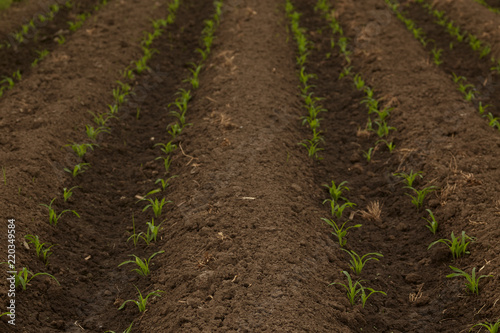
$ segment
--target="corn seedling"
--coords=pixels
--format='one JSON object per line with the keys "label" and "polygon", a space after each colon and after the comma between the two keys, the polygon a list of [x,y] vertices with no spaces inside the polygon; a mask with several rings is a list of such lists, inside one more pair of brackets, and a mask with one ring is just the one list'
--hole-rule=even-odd
{"label": "corn seedling", "polygon": [[332,200],[336,202],[342,199],[346,201],[347,201],[347,199],[341,195],[345,191],[349,191],[349,188],[344,184],[347,184],[347,180],[342,182],[337,186],[333,180],[332,179],[331,186],[327,184],[323,184],[324,187],[328,188],[328,191]]}
{"label": "corn seedling", "polygon": [[83,158],[83,157],[87,152],[88,148],[89,149],[93,151],[96,144],[87,144],[89,143],[80,144],[72,143],[64,146],[70,146],[72,150],[76,153],[78,157]]}
{"label": "corn seedling", "polygon": [[483,327],[487,329],[489,333],[498,333],[500,329],[500,319],[495,323],[490,323],[488,322],[475,324],[469,331],[471,331],[474,327],[478,326]]}
{"label": "corn seedling", "polygon": [[165,160],[164,161],[165,175],[168,174],[172,161],[172,159],[170,155],[166,157],[161,156],[156,158],[156,160],[161,159]]}
{"label": "corn seedling", "polygon": [[383,144],[384,142],[389,151],[390,152],[392,153],[393,152],[395,148],[395,144],[393,142],[389,142],[386,140],[385,140],[381,139],[383,140],[378,140],[375,144],[377,145],[382,142]]}
{"label": "corn seedling", "polygon": [[63,194],[64,200],[66,203],[73,194],[73,189],[78,188],[79,188],[79,186],[75,186],[73,187],[68,190],[67,188],[63,188]]}
{"label": "corn seedling", "polygon": [[140,234],[137,234],[135,230],[135,219],[133,214],[132,218],[133,222],[133,234],[127,239],[127,243],[130,239],[132,239],[134,243],[134,247],[136,247],[139,237],[140,239]]}
{"label": "corn seedling", "polygon": [[172,203],[172,201],[166,201],[166,199],[164,197],[160,202],[157,197],[153,200],[152,198],[148,198],[144,200],[146,200],[150,203],[149,204],[143,208],[143,212],[147,210],[147,209],[151,207],[153,211],[156,218],[158,218],[161,214],[163,206],[167,203]]}
{"label": "corn seedling", "polygon": [[[352,260],[350,260],[351,268],[355,274],[359,275],[361,272],[365,264],[370,260],[374,260],[379,261],[379,259],[373,256],[383,257],[383,255],[379,253],[368,253],[360,257],[356,252],[347,250],[345,249],[341,249],[346,252],[351,256]],[[366,259],[364,258],[367,257]]]}
{"label": "corn seedling", "polygon": [[143,298],[142,294],[137,287],[135,287],[139,293],[139,297],[137,301],[135,300],[127,300],[124,302],[122,304],[118,309],[119,310],[123,309],[128,302],[130,302],[134,303],[138,306],[139,310],[139,312],[145,312],[148,298],[153,296],[155,297],[160,296],[159,292],[160,293],[165,291],[157,290],[150,293],[144,298]]}
{"label": "corn seedling", "polygon": [[303,146],[307,149],[309,158],[316,158],[314,159],[319,160],[323,159],[318,155],[318,152],[324,150],[323,148],[319,148],[318,146],[320,142],[320,140],[308,139],[302,140],[304,141],[298,144]]}
{"label": "corn seedling", "polygon": [[373,156],[374,152],[374,148],[372,147],[367,151],[362,151],[364,157],[366,158],[367,162],[370,162]]}
{"label": "corn seedling", "polygon": [[476,278],[476,271],[475,273],[476,268],[474,267],[472,270],[471,276],[465,272],[464,271],[452,266],[448,266],[456,273],[454,273],[447,275],[447,278],[458,277],[463,277],[467,280],[465,284],[467,289],[474,294],[478,295],[479,291],[479,280],[483,278],[492,277],[494,276],[492,275],[482,275]]}
{"label": "corn seedling", "polygon": [[193,88],[194,89],[198,89],[199,85],[199,74],[203,66],[202,64],[198,65],[194,63],[190,63],[191,68],[189,68],[189,72],[190,71],[192,75],[191,78],[185,80],[182,82],[187,82],[191,84]]}
{"label": "corn seedling", "polygon": [[145,276],[149,275],[150,271],[149,266],[151,260],[158,254],[164,253],[165,251],[161,250],[163,251],[156,252],[153,254],[147,259],[142,260],[142,259],[135,255],[129,255],[134,257],[136,259],[123,262],[117,266],[119,267],[123,265],[131,263],[135,264],[139,267],[131,271],[135,271],[140,275]]}
{"label": "corn seedling", "polygon": [[424,217],[421,218],[425,220],[428,222],[428,225],[425,226],[435,235],[438,227],[438,223],[435,218],[434,215],[430,209],[426,209],[426,210],[429,214],[430,219],[428,219]]}
{"label": "corn seedling", "polygon": [[118,105],[114,104],[115,105],[108,105],[109,111],[110,114],[113,115],[117,113],[118,113]]}
{"label": "corn seedling", "polygon": [[64,168],[64,172],[65,171],[71,174],[72,174],[73,177],[75,177],[80,174],[83,173],[87,170],[90,165],[90,163],[79,163],[74,166],[72,170],[68,168]]}
{"label": "corn seedling", "polygon": [[[376,291],[371,288],[366,288],[362,286],[361,282],[364,282],[361,280],[353,283],[352,279],[350,275],[347,271],[341,271],[347,277],[348,281],[347,285],[340,283],[334,282],[329,285],[334,285],[336,284],[342,286],[346,289],[347,293],[347,297],[351,305],[354,306],[356,302],[356,296],[361,292],[360,299],[361,299],[363,308],[364,308],[367,299],[374,293],[380,293],[386,295],[386,293],[382,291]],[[365,290],[369,290],[370,292],[367,296]]]}
{"label": "corn seedling", "polygon": [[172,139],[175,139],[182,131],[182,127],[180,127],[178,123],[174,123],[176,124],[172,124],[168,125],[167,130],[167,131],[172,137]]}
{"label": "corn seedling", "polygon": [[339,76],[339,80],[345,77],[350,75],[351,74],[352,66],[347,66],[343,68],[342,71]]}
{"label": "corn seedling", "polygon": [[354,77],[354,83],[357,89],[358,90],[360,91],[364,89],[365,83],[363,79],[361,78],[360,74],[356,74]]}
{"label": "corn seedling", "polygon": [[458,258],[465,254],[471,254],[467,251],[467,247],[470,243],[470,241],[474,241],[474,238],[466,235],[463,230],[461,237],[457,238],[452,231],[451,236],[451,240],[447,239],[440,239],[436,241],[431,243],[428,247],[429,250],[433,246],[438,243],[442,243],[446,245],[450,250],[454,259]]}
{"label": "corn seedling", "polygon": [[[25,236],[25,237],[28,241],[29,244],[33,244],[35,246],[35,250],[37,255],[37,257],[41,258],[45,264],[46,265],[48,264],[48,260],[49,256],[53,253],[50,250],[52,247],[58,245],[56,244],[40,243],[39,237],[36,235],[32,235],[30,234]],[[47,244],[48,248],[43,248]]]}
{"label": "corn seedling", "polygon": [[441,49],[437,49],[436,47],[431,50],[433,56],[433,60],[435,64],[439,66],[439,65],[443,63],[442,59],[441,61],[441,57],[443,50]]}
{"label": "corn seedling", "polygon": [[404,181],[406,185],[406,187],[413,187],[413,184],[417,176],[421,178],[423,178],[423,172],[421,171],[414,173],[413,170],[410,170],[410,174],[404,173],[405,172],[399,173],[394,173],[393,176],[404,179]]}
{"label": "corn seedling", "polygon": [[408,188],[414,191],[416,195],[414,196],[410,194],[406,193],[405,194],[411,197],[413,206],[414,204],[418,211],[423,205],[423,203],[427,194],[435,190],[437,188],[434,186],[430,186],[425,188],[421,190],[418,190],[412,187],[407,186],[406,188]]}
{"label": "corn seedling", "polygon": [[37,66],[39,62],[43,60],[47,55],[48,57],[49,51],[45,49],[45,50],[40,51],[36,51],[37,55],[38,53],[38,58],[34,60],[32,64],[30,65],[33,67]]}
{"label": "corn seedling", "polygon": [[333,227],[334,231],[331,233],[334,235],[338,238],[339,244],[343,248],[347,241],[345,238],[347,236],[349,229],[355,228],[359,228],[363,225],[359,224],[351,226],[345,228],[345,226],[349,220],[345,222],[339,227],[336,222],[331,219],[322,218],[322,220],[332,227]]}
{"label": "corn seedling", "polygon": [[92,113],[94,112],[88,111],[93,117],[94,122],[99,126],[104,126],[108,121],[108,120],[112,118],[116,118],[116,117],[112,115],[112,112],[111,113],[111,115],[105,114],[96,114]]}
{"label": "corn seedling", "polygon": [[484,105],[483,107],[482,102],[479,102],[479,104],[478,109],[480,114],[482,115],[484,114],[486,109],[489,107],[491,107],[491,105]]}
{"label": "corn seedling", "polygon": [[[27,286],[31,280],[37,276],[41,276],[45,275],[50,277],[55,280],[58,285],[60,285],[56,278],[52,275],[48,273],[42,273],[42,272],[34,274],[31,272],[25,267],[20,271],[15,274],[15,286],[16,290],[20,285],[23,291],[27,290]],[[30,273],[31,277],[28,277]]]}
{"label": "corn seedling", "polygon": [[332,216],[335,216],[340,219],[342,217],[344,210],[348,207],[352,208],[352,207],[357,205],[355,203],[349,202],[344,203],[343,205],[337,204],[332,200],[331,199],[327,199],[323,202],[328,201],[330,201],[331,209]]}
{"label": "corn seedling", "polygon": [[387,122],[383,120],[379,121],[375,121],[375,122],[378,126],[377,133],[380,138],[381,138],[385,137],[389,135],[390,130],[396,130],[396,128],[394,127],[388,126]]}
{"label": "corn seedling", "polygon": [[108,127],[102,127],[102,126],[95,129],[94,128],[93,126],[87,125],[86,126],[86,133],[90,140],[95,141],[100,133],[110,133]]}
{"label": "corn seedling", "polygon": [[166,179],[164,179],[160,178],[155,181],[155,184],[161,183],[162,188],[163,192],[169,185],[170,178],[171,179],[177,177],[177,175],[174,175]]}
{"label": "corn seedling", "polygon": [[139,237],[143,239],[146,243],[148,246],[152,241],[156,242],[158,233],[161,229],[161,222],[159,225],[155,225],[154,218],[151,219],[153,220],[147,222],[147,228],[148,226],[146,233],[143,232],[139,233]]}
{"label": "corn seedling", "polygon": [[49,224],[52,225],[56,226],[59,220],[64,213],[69,212],[73,213],[75,215],[79,218],[80,218],[80,216],[76,211],[67,209],[68,210],[64,210],[58,215],[56,212],[52,207],[53,202],[57,199],[53,198],[49,205],[44,204],[40,204],[41,206],[46,207],[49,211]]}
{"label": "corn seedling", "polygon": [[66,38],[63,36],[65,35],[59,34],[55,39],[59,45],[61,45],[65,43],[66,42]]}
{"label": "corn seedling", "polygon": [[158,146],[162,147],[159,149],[167,155],[170,155],[170,153],[177,149],[177,145],[173,144],[172,141],[171,141],[166,144],[162,143],[158,143],[154,145],[155,147]]}

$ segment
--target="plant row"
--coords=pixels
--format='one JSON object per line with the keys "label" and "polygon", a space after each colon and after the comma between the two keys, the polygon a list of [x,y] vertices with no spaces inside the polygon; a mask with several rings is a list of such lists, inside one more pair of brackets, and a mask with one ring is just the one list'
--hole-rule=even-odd
{"label": "plant row", "polygon": [[[385,0],[388,5],[396,15],[398,19],[402,21],[415,38],[425,47],[434,41],[427,38],[425,34],[421,28],[417,27],[416,23],[402,14],[399,10],[399,4],[395,3],[394,0]],[[456,85],[458,90],[462,93],[465,101],[472,102],[475,100],[478,94],[478,90],[472,83],[467,83],[467,79],[463,76],[459,76],[454,73],[451,73],[452,78]],[[489,126],[498,129],[500,132],[500,119],[496,117],[490,112],[485,112],[487,108],[493,105],[483,105],[482,100],[477,103],[478,112],[481,116],[487,119]],[[438,66],[442,64],[444,61],[441,57],[443,50],[436,47],[434,47],[431,51],[434,63]]]}
{"label": "plant row", "polygon": [[320,11],[323,17],[328,23],[330,29],[333,36],[330,43],[333,50],[337,46],[342,57],[344,58],[345,64],[342,71],[339,76],[339,79],[348,78],[352,79],[353,83],[357,90],[364,93],[365,97],[362,99],[361,104],[365,104],[369,115],[365,130],[367,133],[376,133],[378,138],[374,146],[363,152],[364,157],[370,162],[379,143],[384,143],[390,152],[393,152],[395,146],[393,142],[388,139],[390,133],[397,129],[387,123],[393,108],[381,106],[381,100],[374,97],[374,89],[367,84],[360,73],[354,73],[352,62],[350,57],[352,53],[349,48],[349,40],[344,34],[343,30],[339,22],[336,18],[334,9],[331,8],[327,0],[319,0],[315,6],[315,11]]}
{"label": "plant row", "polygon": [[[20,30],[11,34],[14,39],[13,41],[5,41],[0,44],[0,49],[5,48],[12,48],[17,47],[16,45],[23,43],[28,34],[36,34],[37,26],[34,19],[31,19],[28,23],[23,25]],[[13,88],[16,82],[19,82],[22,78],[21,70],[17,69],[11,76],[3,76],[0,80],[0,98],[3,96],[4,92]],[[76,32],[93,13],[87,12],[78,15],[75,21],[68,22],[70,32]],[[58,4],[54,4],[49,7],[49,11],[46,15],[40,14],[38,16],[38,22],[43,23],[53,20],[56,14],[62,9]],[[31,63],[31,67],[35,67],[51,53],[46,49],[36,50],[37,56]],[[93,7],[95,13],[108,3],[108,0],[100,0],[100,3]],[[59,45],[64,44],[66,39],[61,32],[55,39]],[[67,0],[63,6],[69,10],[74,6],[74,0]]]}
{"label": "plant row", "polygon": [[[95,128],[90,125],[85,125],[85,132],[90,141],[89,143],[72,143],[66,146],[70,147],[77,156],[79,160],[83,160],[86,153],[98,146],[96,142],[98,135],[102,133],[109,133],[110,128],[105,125],[110,119],[115,118],[119,109],[126,101],[128,95],[132,93],[130,85],[123,83],[120,80],[117,88],[113,89],[113,96],[116,104],[108,105],[108,112],[97,114],[93,114],[97,127]],[[154,52],[150,48],[152,42],[156,37],[160,36],[167,24],[175,22],[176,12],[180,4],[180,0],[174,0],[169,6],[169,13],[166,19],[153,20],[154,34],[146,34],[141,43],[143,47],[144,56],[133,64],[141,63],[135,69],[131,71],[127,69],[122,74],[132,80],[135,74],[140,74],[143,70],[147,69],[147,62],[151,57]],[[33,244],[36,254],[47,266],[48,260],[52,253],[51,249],[58,244],[42,243],[37,235],[26,235],[26,239],[29,244]],[[52,278],[58,283],[55,277],[47,273],[38,273],[34,274],[25,267],[20,271],[16,273],[15,280],[15,286],[17,289],[20,285],[24,291],[27,285],[35,276],[46,275]],[[41,204],[41,206],[46,207],[49,213],[49,225],[56,226],[63,215],[70,212],[78,217],[81,217],[75,210],[65,209],[59,212],[52,206],[58,197],[52,199],[49,204]],[[140,233],[139,237],[144,239],[148,243],[156,240],[160,226],[154,224],[154,218],[148,225],[148,231],[145,233]],[[71,169],[65,168],[64,170],[75,177],[87,170],[90,165],[87,163],[80,162]],[[144,209],[152,208],[156,217],[161,213],[161,209],[166,202],[165,201],[151,200],[149,204]],[[163,252],[161,251],[142,261],[136,256],[136,261],[144,275],[148,274],[148,266],[151,259],[157,254]],[[72,197],[74,190],[81,186],[75,186],[71,188],[64,188],[62,197],[65,203]],[[149,296],[142,300],[146,301]],[[126,264],[130,262],[125,262],[121,264]]]}

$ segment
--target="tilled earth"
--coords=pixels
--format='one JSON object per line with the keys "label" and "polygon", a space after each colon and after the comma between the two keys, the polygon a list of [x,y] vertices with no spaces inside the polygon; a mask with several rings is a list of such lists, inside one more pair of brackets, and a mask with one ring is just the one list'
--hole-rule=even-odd
{"label": "tilled earth", "polygon": [[[311,46],[306,67],[313,74],[314,96],[324,98],[321,125],[324,137],[319,161],[310,158],[299,143],[311,135],[300,119],[307,113],[300,95],[296,48],[282,0],[225,0],[212,50],[200,73],[199,89],[194,90],[184,80],[190,75],[188,63],[200,61],[199,46],[204,23],[215,14],[212,0],[182,0],[176,19],[152,45],[157,51],[149,63],[150,70],[128,81],[134,93],[111,123],[109,133],[100,134],[95,149],[78,161],[67,143],[86,142],[85,125],[92,124],[92,112],[106,112],[118,80],[125,81],[121,72],[142,55],[141,38],[152,29],[151,20],[167,17],[169,1],[110,0],[97,11],[92,9],[101,1],[75,0],[73,6],[60,11],[51,23],[37,28],[33,36],[15,47],[0,49],[0,76],[9,76],[19,70],[23,77],[0,98],[1,219],[0,252],[4,262],[8,254],[7,219],[16,219],[16,268],[53,274],[61,285],[43,275],[33,278],[26,291],[16,291],[16,326],[9,325],[7,315],[0,319],[0,332],[122,332],[133,322],[132,332],[465,332],[478,322],[496,322],[500,315],[500,133],[478,114],[476,104],[464,101],[451,77],[452,72],[466,76],[475,84],[488,77],[481,91],[492,113],[498,116],[497,75],[488,70],[490,60],[477,58],[464,46],[446,50],[441,67],[432,62],[431,56],[389,9],[384,0],[341,0],[329,2],[349,41],[352,61],[349,65],[332,44],[332,31],[312,0],[292,0]],[[361,254],[376,252],[383,254],[379,261],[369,261],[361,274],[363,285],[388,294],[373,294],[364,305],[351,306],[342,287],[331,282],[347,283],[341,271],[350,271],[348,254],[342,251],[332,229],[320,219],[331,217],[326,187],[333,180],[338,184],[347,180],[345,196],[357,206],[347,210],[348,225],[363,224],[349,231],[345,248]],[[151,196],[172,201],[163,208],[159,238],[150,244],[128,240],[134,229],[145,232],[153,213],[140,198],[160,186],[155,180],[166,177],[159,144],[171,140],[166,128],[176,120],[169,114],[180,88],[193,90],[186,118],[189,124],[173,142],[179,147],[173,153],[169,187]],[[346,65],[361,74],[383,106],[394,107],[388,122],[397,129],[388,137],[397,147],[391,153],[376,135],[364,130],[368,119],[367,109],[351,78],[338,79]],[[442,1],[434,3],[458,24],[472,31],[467,18],[484,15],[489,18],[476,24],[473,32],[495,46],[500,18],[473,1]],[[25,1],[0,13],[0,36],[3,41],[39,12],[36,1]],[[441,46],[449,44],[447,33],[415,2],[404,3],[400,9]],[[423,178],[417,178],[416,187],[435,186],[421,210],[416,210],[402,181],[393,173],[423,171]],[[474,238],[467,255],[455,261],[442,243],[427,249],[431,242],[465,232]],[[493,276],[481,279],[479,296],[466,292],[463,280],[446,278],[452,266]],[[39,235],[40,241],[55,244],[47,266],[37,257],[32,245],[23,244],[26,234]],[[151,275],[139,277],[131,265],[117,266],[134,255],[145,258],[160,251],[151,262]],[[132,302],[118,310],[123,301],[137,298],[137,288],[145,295],[159,289],[162,296],[149,298],[146,312],[140,313]],[[74,210],[81,216],[64,213],[56,227],[49,225],[46,205],[54,198],[55,211]],[[81,28],[71,33],[67,23],[85,11],[91,13]],[[90,163],[91,168],[75,178],[63,170],[80,162]],[[1,315],[9,302],[6,272],[0,283]],[[431,209],[440,225],[435,236],[426,229],[427,209]],[[367,216],[368,206],[377,201],[381,207],[380,219]],[[62,198],[63,188],[78,186],[67,203]],[[43,48],[51,53],[36,66],[31,65]],[[376,147],[370,163],[362,153]],[[492,47],[492,55],[500,59],[500,48]],[[66,40],[62,45],[55,39],[63,33]]]}

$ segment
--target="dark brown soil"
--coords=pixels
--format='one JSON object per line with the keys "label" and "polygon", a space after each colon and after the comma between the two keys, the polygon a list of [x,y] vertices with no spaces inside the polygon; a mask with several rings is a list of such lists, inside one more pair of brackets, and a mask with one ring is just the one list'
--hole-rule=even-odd
{"label": "dark brown soil", "polygon": [[[166,177],[160,150],[155,144],[171,140],[165,128],[175,120],[168,112],[179,88],[191,89],[184,80],[189,74],[187,64],[201,59],[196,51],[204,23],[213,13],[212,1],[183,0],[176,20],[152,46],[159,51],[150,62],[151,71],[134,78],[134,94],[111,125],[111,133],[99,136],[99,147],[82,159],[93,167],[75,179],[62,170],[78,162],[68,148],[60,148],[69,141],[86,142],[84,127],[93,121],[88,111],[103,112],[112,101],[111,91],[122,77],[119,72],[140,56],[142,31],[151,31],[150,19],[165,17],[168,1],[112,1],[75,33],[0,100],[0,166],[5,169],[6,181],[1,183],[0,204],[5,231],[0,234],[0,252],[7,256],[7,218],[16,218],[16,268],[53,274],[61,286],[45,277],[35,277],[25,292],[16,292],[16,328],[8,324],[6,315],[0,321],[0,332],[122,332],[134,321],[133,332],[466,332],[474,323],[498,320],[499,316],[500,135],[478,115],[473,105],[465,103],[448,74],[452,69],[471,76],[483,70],[483,62],[460,49],[447,54],[448,67],[433,65],[426,51],[381,0],[331,2],[351,46],[353,71],[360,73],[384,104],[395,107],[388,122],[398,129],[389,137],[397,145],[393,154],[379,144],[370,163],[361,155],[379,139],[362,131],[369,117],[351,78],[337,79],[346,63],[330,45],[332,33],[311,0],[292,1],[302,15],[300,22],[313,45],[306,65],[308,72],[316,74],[314,96],[324,97],[321,127],[325,137],[321,161],[310,160],[300,142],[311,134],[299,119],[306,112],[299,94],[295,43],[289,32],[283,1],[226,0],[212,51],[200,75],[200,88],[193,91],[187,114],[188,125],[174,141],[180,147],[173,154],[170,186],[153,196],[173,201],[164,207],[159,240],[146,246],[141,239],[135,248],[130,238],[133,218],[138,233],[153,216],[138,199],[159,186],[155,179]],[[322,219],[330,216],[329,206],[321,204],[328,195],[323,183],[348,181],[346,196],[358,205],[346,215],[363,227],[349,231],[346,248],[361,254],[380,251],[385,257],[368,263],[361,275],[365,286],[388,293],[371,295],[365,306],[349,304],[343,288],[328,284],[345,281],[342,270],[350,271],[348,257]],[[432,185],[440,188],[429,195],[424,207],[432,210],[441,226],[434,237],[425,226],[426,211],[416,211],[395,172],[411,170],[425,172],[417,187]],[[477,239],[470,246],[470,255],[455,261],[442,244],[426,250],[431,242],[463,231]],[[473,266],[494,277],[482,279],[478,297],[466,293],[462,279],[447,279],[450,264],[470,272]],[[21,243],[25,234],[37,234],[42,241],[56,244],[47,267]],[[133,254],[143,258],[164,250],[152,260],[152,275],[142,278],[128,265],[117,267]],[[124,300],[137,298],[136,286],[143,294],[162,289],[161,297],[150,298],[144,314],[131,302],[122,310],[117,310]],[[55,210],[74,209],[81,217],[65,214],[57,226],[49,226],[46,205],[56,196]],[[362,219],[362,212],[374,200],[382,204],[381,221]],[[425,15],[412,11],[415,20],[423,23],[428,34],[446,39]],[[4,276],[0,281],[1,314],[9,300]],[[79,186],[70,201],[64,204],[61,189]]]}

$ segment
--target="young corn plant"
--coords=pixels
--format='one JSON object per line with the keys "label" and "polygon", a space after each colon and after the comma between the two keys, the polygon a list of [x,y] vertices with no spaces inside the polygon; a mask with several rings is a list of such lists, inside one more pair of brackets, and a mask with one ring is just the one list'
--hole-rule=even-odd
{"label": "young corn plant", "polygon": [[172,161],[172,159],[170,155],[166,157],[161,156],[156,158],[156,160],[161,159],[163,159],[164,163],[165,173],[165,175],[168,174]]}
{"label": "young corn plant", "polygon": [[356,275],[359,275],[361,272],[366,263],[371,260],[379,261],[379,259],[373,256],[383,257],[383,255],[379,253],[368,253],[362,256],[360,256],[354,251],[350,251],[345,249],[341,249],[346,252],[350,255],[351,259],[350,261],[349,261],[351,265],[350,267]]}
{"label": "young corn plant", "polygon": [[76,165],[75,165],[72,170],[68,168],[64,168],[64,172],[65,171],[69,173],[72,174],[73,177],[75,177],[82,173],[83,173],[89,168],[90,164],[91,163],[80,163]]}
{"label": "young corn plant", "polygon": [[409,188],[413,187],[413,183],[415,182],[417,176],[421,178],[423,178],[423,172],[421,171],[414,173],[413,170],[410,170],[410,174],[404,173],[406,172],[398,173],[394,173],[393,176],[403,179],[406,185],[405,187],[409,187]]}
{"label": "young corn plant", "polygon": [[134,243],[134,247],[138,246],[137,245],[137,243],[141,235],[136,233],[135,224],[135,219],[133,214],[132,218],[133,222],[133,228],[132,232],[133,234],[127,239],[127,243],[130,239],[132,239]]}
{"label": "young corn plant", "polygon": [[395,145],[393,141],[389,142],[386,140],[383,139],[379,140],[374,144],[378,145],[380,143],[384,143],[388,149],[391,153],[393,152],[396,146]]}
{"label": "young corn plant", "polygon": [[427,194],[437,189],[437,187],[435,186],[430,186],[425,188],[421,190],[418,190],[412,187],[407,186],[406,188],[408,188],[414,191],[415,192],[415,196],[412,195],[408,193],[404,193],[409,196],[410,196],[412,200],[411,201],[414,206],[419,210],[422,208],[425,198]]}
{"label": "young corn plant", "polygon": [[[38,257],[42,259],[46,266],[48,265],[48,259],[52,253],[50,250],[52,247],[58,245],[56,244],[41,243],[38,236],[29,234],[29,235],[24,236],[28,242],[28,244],[32,244],[34,245],[37,256]],[[48,247],[44,248],[46,244],[47,246]]]}
{"label": "young corn plant", "polygon": [[[131,332],[133,325],[134,322],[132,322],[128,328],[124,331],[122,332],[125,333],[131,333],[132,331]],[[109,331],[105,331],[104,333],[116,333],[115,331],[107,330]]]}
{"label": "young corn plant", "polygon": [[488,322],[475,324],[469,331],[471,331],[474,327],[478,326],[483,327],[487,329],[489,333],[499,333],[500,327],[500,319],[497,319],[499,320],[495,323],[490,323]]}
{"label": "young corn plant", "polygon": [[374,152],[374,147],[370,147],[368,151],[362,151],[364,157],[366,158],[367,162],[371,162]]}
{"label": "young corn plant", "polygon": [[111,114],[96,114],[90,111],[88,111],[93,117],[94,122],[99,126],[102,127],[104,127],[109,120],[109,119],[116,118],[116,117],[112,115],[113,113],[112,111]]}
{"label": "young corn plant", "polygon": [[[60,285],[57,279],[52,275],[48,273],[45,273],[41,272],[34,274],[31,272],[25,267],[20,271],[15,274],[15,286],[16,290],[20,285],[23,291],[27,290],[27,286],[31,280],[37,276],[44,276],[42,275],[48,276],[54,280],[55,280],[58,285]],[[31,277],[28,276],[31,275]]]}
{"label": "young corn plant", "polygon": [[151,297],[156,297],[161,296],[160,293],[165,291],[157,290],[152,292],[148,294],[145,298],[143,297],[141,292],[140,291],[136,286],[135,288],[137,289],[139,296],[138,300],[127,300],[124,302],[122,304],[118,309],[119,310],[123,309],[128,302],[130,302],[134,303],[138,306],[139,312],[145,312],[148,299]]}
{"label": "young corn plant", "polygon": [[298,144],[306,148],[308,152],[308,156],[311,158],[315,158],[316,160],[320,160],[323,158],[319,156],[318,152],[324,150],[324,148],[322,148],[318,147],[319,143],[324,139],[320,136],[318,140],[312,139],[306,139]]}
{"label": "young corn plant", "polygon": [[347,202],[341,205],[337,203],[330,199],[326,199],[325,201],[330,201],[332,216],[334,216],[338,218],[339,220],[342,216],[344,211],[347,207],[351,208],[354,206],[356,206],[357,205],[351,202]]}
{"label": "young corn plant", "polygon": [[110,133],[108,127],[104,127],[102,126],[95,129],[94,128],[93,126],[87,125],[86,126],[86,133],[90,140],[95,141],[97,140],[97,136],[101,133]]}
{"label": "young corn plant", "polygon": [[140,275],[145,276],[149,275],[150,271],[149,266],[151,260],[158,254],[164,253],[165,251],[161,250],[163,251],[156,252],[153,254],[147,259],[142,260],[142,259],[135,255],[129,255],[132,256],[136,259],[123,262],[117,266],[119,267],[126,264],[133,263],[131,264],[135,264],[139,267],[132,270],[136,272]]}
{"label": "young corn plant", "polygon": [[441,57],[443,50],[441,49],[437,49],[436,47],[431,50],[432,51],[433,59],[434,63],[438,66],[443,63],[443,59],[442,61]]}
{"label": "young corn plant", "polygon": [[447,239],[440,239],[436,241],[431,243],[428,247],[428,249],[435,245],[439,243],[443,243],[449,248],[451,253],[452,253],[453,259],[457,259],[463,255],[471,253],[467,249],[467,247],[470,243],[470,241],[474,241],[474,238],[466,235],[465,231],[462,231],[461,237],[456,238],[453,232],[451,234],[451,240]]}
{"label": "young corn plant", "polygon": [[160,183],[163,191],[169,186],[169,181],[173,178],[178,177],[178,175],[174,175],[166,179],[164,179],[160,178],[155,181],[155,185],[156,184]]}
{"label": "young corn plant", "polygon": [[[347,277],[348,281],[347,285],[340,283],[334,282],[329,285],[333,285],[337,284],[345,288],[347,292],[347,297],[351,305],[354,306],[356,302],[357,295],[361,293],[360,298],[362,304],[363,309],[367,300],[372,294],[376,293],[380,293],[386,296],[386,293],[382,291],[377,291],[371,288],[367,288],[362,285],[363,280],[357,281],[354,284],[350,275],[347,271],[341,271]],[[371,291],[367,295],[365,290],[366,290]]]}
{"label": "young corn plant", "polygon": [[148,208],[152,208],[153,211],[156,218],[158,218],[161,214],[163,206],[167,203],[172,203],[172,201],[166,201],[166,199],[164,197],[160,202],[156,197],[154,200],[151,198],[146,198],[148,199],[143,199],[149,202],[149,204],[143,208],[143,212],[147,210]]}
{"label": "young corn plant", "polygon": [[339,244],[342,247],[344,247],[347,241],[346,238],[347,235],[349,230],[353,228],[358,228],[362,226],[361,224],[353,225],[354,226],[345,227],[345,226],[349,220],[344,222],[340,227],[338,226],[336,222],[331,219],[323,218],[321,218],[322,220],[332,227],[333,227],[334,231],[332,231],[332,234],[338,238]]}
{"label": "young corn plant", "polygon": [[187,82],[191,84],[194,90],[199,88],[199,74],[203,66],[202,64],[198,65],[194,63],[190,63],[191,68],[189,68],[190,73],[191,71],[192,76],[189,78],[184,80],[183,82]]}
{"label": "young corn plant", "polygon": [[342,199],[346,201],[347,201],[347,199],[341,195],[345,191],[349,191],[349,189],[345,184],[349,183],[346,181],[341,182],[338,187],[332,179],[331,186],[327,184],[323,184],[324,187],[328,188],[329,193],[332,200],[336,202]]}
{"label": "young corn plant", "polygon": [[96,144],[92,144],[88,143],[81,144],[71,143],[73,144],[68,144],[63,147],[65,147],[69,146],[75,152],[79,158],[83,158],[83,156],[87,153],[88,149],[89,149],[93,151],[94,150],[94,146],[98,146]]}
{"label": "young corn plant", "polygon": [[63,197],[65,202],[67,202],[73,194],[72,190],[73,191],[76,188],[81,188],[78,186],[74,186],[68,190],[67,188],[63,188]]}
{"label": "young corn plant", "polygon": [[148,246],[152,241],[156,242],[158,233],[161,229],[161,222],[159,225],[155,225],[154,218],[152,218],[152,220],[147,222],[147,228],[148,226],[146,233],[142,232],[137,235],[145,241]]}
{"label": "young corn plant", "polygon": [[438,223],[435,218],[433,213],[430,209],[426,209],[426,210],[429,214],[430,219],[428,219],[424,217],[421,218],[425,220],[428,222],[428,225],[425,226],[435,235],[436,234],[438,227]]}
{"label": "young corn plant", "polygon": [[59,214],[58,215],[52,206],[52,205],[56,198],[53,198],[49,205],[44,204],[40,204],[41,206],[46,207],[49,211],[49,224],[52,225],[56,226],[59,220],[64,213],[69,212],[73,213],[75,215],[79,218],[80,218],[80,216],[76,211],[67,209],[68,210],[64,210]]}
{"label": "young corn plant", "polygon": [[447,278],[458,277],[464,277],[466,280],[465,287],[466,285],[467,290],[477,295],[479,294],[479,280],[483,278],[492,277],[494,276],[492,275],[482,275],[476,278],[476,271],[475,273],[476,268],[474,267],[472,270],[471,275],[470,275],[462,270],[452,266],[448,266],[456,273],[454,273],[447,275]]}

